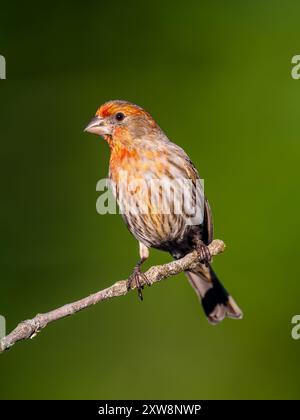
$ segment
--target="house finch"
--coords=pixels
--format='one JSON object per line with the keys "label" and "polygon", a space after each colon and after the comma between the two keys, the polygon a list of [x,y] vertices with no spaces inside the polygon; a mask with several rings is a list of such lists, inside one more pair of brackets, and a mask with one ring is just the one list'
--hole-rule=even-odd
{"label": "house finch", "polygon": [[207,245],[213,240],[213,227],[211,211],[202,186],[197,170],[183,149],[170,141],[148,112],[138,106],[126,101],[114,100],[106,103],[98,109],[95,116],[84,130],[102,136],[109,145],[111,152],[109,171],[109,178],[123,217],[130,231],[139,242],[140,259],[128,281],[128,289],[135,282],[139,296],[142,300],[141,277],[147,284],[147,280],[141,270],[142,263],[148,258],[150,247],[169,252],[176,260],[196,249],[199,256],[199,261],[194,268],[186,272],[187,277],[201,300],[204,311],[209,321],[215,325],[226,317],[242,318],[242,312],[218,279],[210,264],[211,258]]}

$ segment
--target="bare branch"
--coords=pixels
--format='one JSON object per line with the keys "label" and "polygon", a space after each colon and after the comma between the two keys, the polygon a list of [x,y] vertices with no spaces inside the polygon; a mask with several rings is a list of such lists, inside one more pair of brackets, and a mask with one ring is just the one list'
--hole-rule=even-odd
{"label": "bare branch", "polygon": [[[18,341],[34,337],[44,328],[50,323],[80,311],[90,306],[112,298],[125,295],[129,292],[127,289],[127,280],[121,280],[109,287],[77,301],[70,303],[46,313],[37,315],[32,319],[23,321],[9,334],[0,340],[0,353],[10,348]],[[184,271],[192,268],[194,264],[198,262],[198,257],[195,250],[182,258],[163,265],[155,266],[151,267],[145,274],[150,284],[155,283]],[[209,246],[209,251],[212,256],[216,255],[224,251],[226,245],[220,240],[214,240]],[[135,288],[134,284],[131,290]]]}

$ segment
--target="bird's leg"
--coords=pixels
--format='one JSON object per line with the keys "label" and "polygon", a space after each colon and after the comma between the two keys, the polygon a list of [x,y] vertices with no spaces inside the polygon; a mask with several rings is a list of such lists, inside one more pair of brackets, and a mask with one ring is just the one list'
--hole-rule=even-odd
{"label": "bird's leg", "polygon": [[208,265],[212,258],[208,246],[204,244],[204,242],[198,237],[197,236],[194,240],[195,246],[200,262],[206,266],[208,266]]}
{"label": "bird's leg", "polygon": [[127,288],[129,291],[132,287],[133,283],[134,283],[138,291],[138,295],[141,301],[143,298],[142,290],[145,286],[141,283],[141,279],[142,281],[150,286],[150,284],[146,276],[141,270],[141,266],[144,261],[140,260],[135,267],[132,273],[127,282]]}
{"label": "bird's leg", "polygon": [[142,291],[143,287],[144,287],[141,281],[149,286],[151,285],[145,274],[141,271],[141,266],[146,260],[149,256],[149,250],[145,245],[140,242],[139,244],[140,246],[140,255],[141,259],[140,260],[135,267],[132,273],[127,282],[127,288],[129,291],[132,287],[133,282],[134,283],[138,291],[138,295],[141,300],[143,300],[143,296]]}

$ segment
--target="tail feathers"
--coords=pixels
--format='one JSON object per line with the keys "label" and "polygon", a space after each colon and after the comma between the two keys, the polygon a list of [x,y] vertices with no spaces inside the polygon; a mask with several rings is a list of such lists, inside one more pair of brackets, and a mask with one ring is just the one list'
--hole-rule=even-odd
{"label": "tail feathers", "polygon": [[212,324],[217,324],[223,320],[226,316],[232,318],[241,319],[243,315],[240,309],[233,298],[228,293],[219,280],[210,266],[207,268],[202,266],[196,271],[187,271],[186,274],[192,286],[201,300],[203,308],[208,320]]}

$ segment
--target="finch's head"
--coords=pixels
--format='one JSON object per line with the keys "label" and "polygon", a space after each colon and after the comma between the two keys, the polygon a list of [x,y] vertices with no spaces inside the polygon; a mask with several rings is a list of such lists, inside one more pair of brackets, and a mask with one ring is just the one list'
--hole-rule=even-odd
{"label": "finch's head", "polygon": [[132,139],[139,138],[148,133],[150,133],[159,128],[151,116],[151,115],[140,107],[127,101],[113,100],[102,105],[97,111],[95,116],[86,127],[84,131],[102,136],[107,139],[114,139],[123,138]]}

